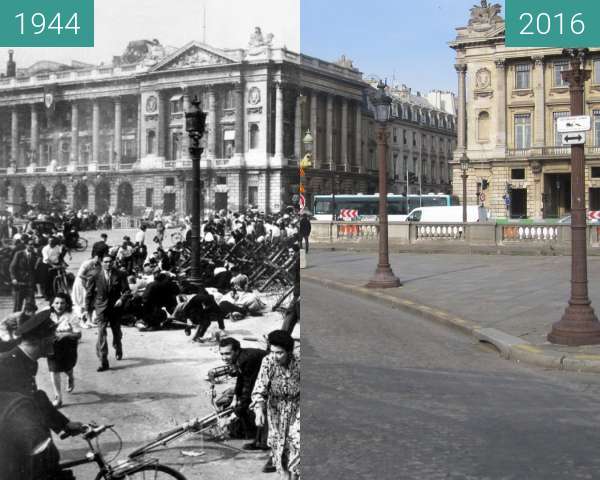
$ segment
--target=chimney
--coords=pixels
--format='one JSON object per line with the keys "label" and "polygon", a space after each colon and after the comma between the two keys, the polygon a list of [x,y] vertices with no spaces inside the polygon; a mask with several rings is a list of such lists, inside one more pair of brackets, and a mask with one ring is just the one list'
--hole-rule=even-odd
{"label": "chimney", "polygon": [[9,59],[7,63],[7,67],[6,74],[7,77],[15,77],[16,75],[16,64],[13,59],[14,52],[11,48],[8,52],[9,54]]}

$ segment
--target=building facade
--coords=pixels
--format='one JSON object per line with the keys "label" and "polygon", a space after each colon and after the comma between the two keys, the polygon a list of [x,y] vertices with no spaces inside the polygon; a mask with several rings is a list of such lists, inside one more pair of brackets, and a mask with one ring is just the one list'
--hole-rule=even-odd
{"label": "building facade", "polygon": [[[453,173],[455,190],[460,194],[462,187],[460,159],[465,153],[470,161],[468,173],[468,203],[482,203],[498,217],[533,218],[560,217],[570,211],[570,147],[563,147],[556,127],[557,119],[570,114],[570,101],[568,85],[561,77],[561,71],[570,69],[568,59],[563,56],[561,49],[537,48],[506,48],[505,43],[505,28],[499,5],[491,5],[482,1],[480,6],[473,6],[468,26],[457,29],[457,38],[449,44],[456,52],[456,70],[458,74],[458,139],[455,153]],[[585,150],[586,156],[586,207],[592,210],[600,210],[600,49],[592,49],[584,66],[593,72],[585,87],[585,114],[592,117],[592,130],[587,134]]]}
{"label": "building facade", "polygon": [[149,207],[166,212],[190,212],[192,201],[191,161],[184,114],[195,97],[207,113],[207,130],[202,140],[204,151],[201,161],[201,208],[204,215],[223,209],[239,210],[252,205],[266,212],[277,211],[293,202],[299,183],[298,161],[304,153],[302,139],[309,128],[315,139],[315,165],[308,185],[315,192],[330,191],[332,176],[341,190],[365,189],[372,176],[365,154],[368,143],[363,115],[363,82],[361,73],[347,62],[330,63],[272,46],[272,35],[264,35],[257,27],[246,49],[222,50],[194,41],[180,48],[166,48],[157,41],[131,41],[123,55],[114,58],[110,65],[91,65],[74,61],[71,66],[42,60],[27,68],[18,68],[11,51],[6,74],[0,81],[0,198],[18,210],[23,203],[42,204],[52,197],[63,200],[74,209],[88,209],[101,214],[109,210],[136,216]]}
{"label": "building facade", "polygon": [[403,86],[389,88],[389,93],[393,99],[389,135],[389,165],[388,170],[392,187],[390,191],[400,194],[437,193],[451,193],[451,165],[456,144],[456,120],[454,112],[454,95],[447,92],[432,92],[426,97],[419,92],[414,95],[409,87]]}

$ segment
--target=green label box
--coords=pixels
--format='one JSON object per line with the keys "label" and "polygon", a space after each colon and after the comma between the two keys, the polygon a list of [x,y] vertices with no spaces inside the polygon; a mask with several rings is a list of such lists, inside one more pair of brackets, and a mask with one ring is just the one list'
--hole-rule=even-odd
{"label": "green label box", "polygon": [[600,0],[506,0],[506,47],[513,47],[589,48],[594,47],[600,47]]}
{"label": "green label box", "polygon": [[94,0],[0,0],[0,46],[7,47],[94,47]]}

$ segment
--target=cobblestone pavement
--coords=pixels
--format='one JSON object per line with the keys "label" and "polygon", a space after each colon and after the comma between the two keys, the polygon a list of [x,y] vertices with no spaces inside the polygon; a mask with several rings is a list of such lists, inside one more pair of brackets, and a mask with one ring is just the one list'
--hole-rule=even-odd
{"label": "cobblestone pavement", "polygon": [[[181,330],[150,332],[140,332],[134,328],[124,328],[124,360],[117,363],[111,348],[109,359],[111,370],[100,373],[96,372],[95,344],[97,333],[94,329],[84,330],[79,349],[79,360],[75,369],[76,387],[72,394],[64,393],[64,413],[73,420],[114,425],[123,440],[123,455],[149,441],[156,435],[194,417],[201,417],[213,413],[209,395],[209,384],[205,380],[208,369],[221,365],[216,344],[193,344]],[[157,455],[160,460],[179,469],[188,479],[217,480],[256,480],[273,478],[274,474],[262,474],[261,470],[268,456],[264,453],[247,452],[241,449],[244,441],[209,442],[200,436],[191,435],[178,440]],[[243,346],[264,346],[263,335],[281,326],[282,316],[278,313],[269,313],[262,317],[251,317],[235,323],[226,320],[226,331],[240,340]],[[64,459],[80,458],[86,451],[84,442],[75,438],[56,442]],[[41,360],[37,384],[51,396],[52,389],[45,360]],[[119,446],[118,440],[110,431],[101,437],[101,443],[111,458]],[[80,479],[94,478],[96,469],[90,465],[74,470]],[[136,231],[114,230],[109,232],[109,244],[115,244],[126,234],[133,235]],[[74,253],[69,270],[76,271],[81,261],[89,256],[89,252]],[[0,314],[6,314],[12,310],[12,299],[4,295],[0,300]],[[89,241],[89,249],[101,232],[81,232]],[[153,239],[153,231],[147,237]],[[184,451],[194,456],[185,456]]]}
{"label": "cobblestone pavement", "polygon": [[[550,331],[554,322],[560,320],[568,301],[570,293],[570,257],[511,256],[404,253],[390,256],[390,260],[393,270],[403,283],[402,288],[385,290],[386,295],[398,296],[457,315],[485,327],[492,327],[536,345],[547,345],[546,336]],[[358,286],[365,285],[373,273],[377,263],[377,254],[315,251],[310,253],[308,259],[309,268],[303,271],[306,275],[335,280]],[[593,306],[600,309],[600,257],[590,257],[588,261],[589,283],[589,294]],[[600,354],[600,347],[579,347],[578,351]]]}
{"label": "cobblestone pavement", "polygon": [[600,463],[596,450],[600,434],[594,423],[600,416],[600,378],[596,375],[549,371],[506,362],[473,340],[454,331],[362,297],[322,287],[303,280],[303,372],[302,385],[303,471],[307,479],[382,480],[513,480],[596,479]]}

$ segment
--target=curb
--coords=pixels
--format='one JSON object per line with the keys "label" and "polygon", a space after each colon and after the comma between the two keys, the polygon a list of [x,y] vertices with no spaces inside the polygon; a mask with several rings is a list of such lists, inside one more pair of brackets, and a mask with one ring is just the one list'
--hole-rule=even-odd
{"label": "curb", "polygon": [[518,337],[512,336],[494,328],[485,327],[440,309],[421,304],[411,299],[393,296],[380,291],[315,276],[303,272],[301,276],[302,280],[309,280],[326,287],[362,296],[368,299],[384,301],[388,306],[402,310],[434,322],[454,329],[481,342],[493,345],[498,351],[501,357],[505,359],[545,368],[560,370],[582,372],[600,373],[600,355],[556,352],[530,343]]}
{"label": "curb", "polygon": [[[469,255],[496,255],[519,256],[568,256],[572,253],[569,247],[557,247],[549,245],[540,245],[536,247],[529,246],[497,245],[458,245],[396,244],[392,243],[389,247],[389,254],[396,254],[408,253],[417,254],[446,254]],[[317,251],[342,251],[351,252],[374,253],[378,252],[378,244],[371,242],[349,242],[345,241],[329,242],[312,241],[311,248]],[[600,248],[588,246],[588,257],[600,257]]]}

